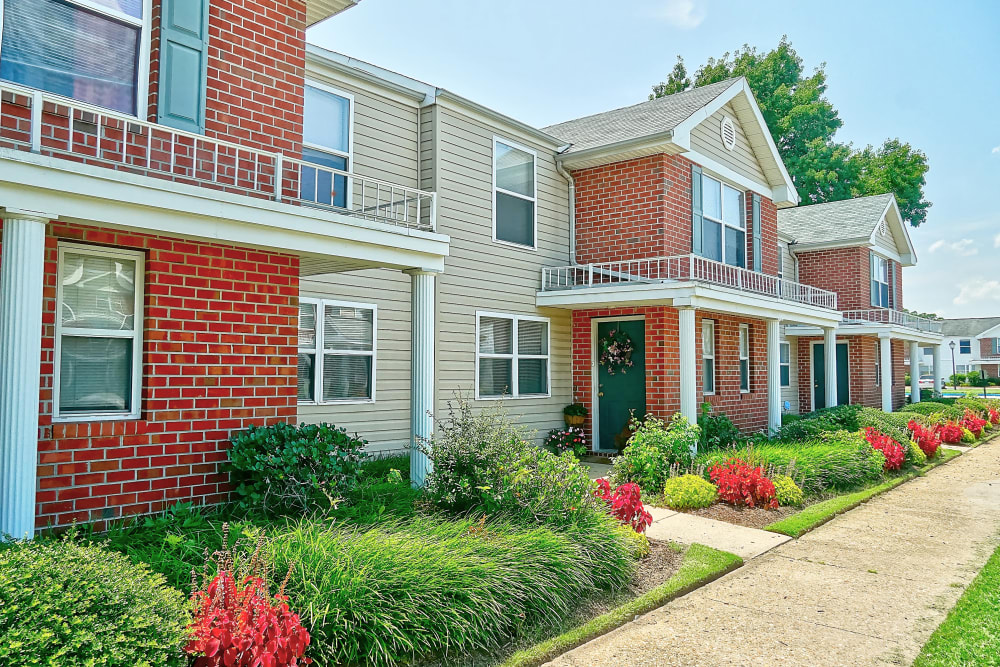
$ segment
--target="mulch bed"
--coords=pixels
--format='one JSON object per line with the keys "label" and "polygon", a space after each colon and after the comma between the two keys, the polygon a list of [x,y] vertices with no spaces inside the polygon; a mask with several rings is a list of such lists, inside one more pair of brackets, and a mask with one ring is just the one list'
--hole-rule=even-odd
{"label": "mulch bed", "polygon": [[770,524],[800,511],[802,507],[780,507],[774,510],[758,508],[737,507],[723,503],[716,503],[708,507],[682,511],[689,514],[727,522],[747,527],[761,529]]}
{"label": "mulch bed", "polygon": [[649,540],[651,553],[640,561],[637,576],[630,588],[636,596],[641,595],[666,582],[679,568],[683,559],[683,551],[679,553],[672,548],[668,542],[653,540]]}

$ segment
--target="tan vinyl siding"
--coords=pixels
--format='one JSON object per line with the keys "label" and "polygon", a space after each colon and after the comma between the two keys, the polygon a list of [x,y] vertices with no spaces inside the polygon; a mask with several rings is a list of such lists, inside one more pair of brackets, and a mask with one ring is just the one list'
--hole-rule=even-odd
{"label": "tan vinyl siding", "polygon": [[899,250],[890,230],[886,235],[881,234],[879,226],[877,227],[874,234],[874,244],[880,249],[886,250],[891,253],[890,257],[899,255]]}
{"label": "tan vinyl siding", "polygon": [[[727,104],[693,129],[691,133],[691,145],[692,149],[732,169],[741,175],[765,187],[769,187],[768,182],[731,104]],[[722,142],[720,130],[722,120],[726,116],[732,119],[736,134],[736,144],[732,151],[726,149]]]}
{"label": "tan vinyl siding", "polygon": [[[516,315],[532,315],[550,318],[550,398],[523,398],[504,401],[510,413],[520,416],[522,424],[544,436],[548,430],[562,423],[561,409],[572,400],[570,311],[535,308],[535,295],[540,285],[540,267],[568,264],[568,220],[567,183],[556,173],[552,146],[544,146],[456,109],[439,105],[437,126],[439,151],[437,159],[438,229],[451,237],[451,255],[447,258],[445,273],[438,277],[437,413],[444,416],[447,402],[458,392],[474,397],[476,353],[476,311],[485,311]],[[493,242],[492,214],[493,142],[494,135],[537,151],[537,250],[517,248]],[[490,405],[492,401],[478,401],[477,406]]]}
{"label": "tan vinyl siding", "polygon": [[799,375],[798,360],[798,339],[795,337],[786,338],[782,333],[781,342],[788,342],[790,345],[790,360],[789,373],[790,383],[788,387],[781,387],[781,394],[782,408],[784,411],[784,405],[787,401],[791,406],[788,412],[795,414],[799,414],[799,410],[798,379]]}
{"label": "tan vinyl siding", "polygon": [[783,278],[798,282],[798,267],[796,259],[791,253],[788,244],[783,242],[779,242],[779,252],[781,256]]}

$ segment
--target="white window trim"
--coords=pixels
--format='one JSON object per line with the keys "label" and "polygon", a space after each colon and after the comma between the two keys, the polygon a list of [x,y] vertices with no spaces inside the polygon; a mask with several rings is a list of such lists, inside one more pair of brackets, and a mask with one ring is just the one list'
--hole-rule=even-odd
{"label": "white window trim", "polygon": [[[305,86],[312,87],[336,96],[342,97],[348,100],[349,107],[348,130],[348,151],[343,151],[312,142],[305,141],[303,127],[303,147],[345,158],[347,162],[346,172],[354,174],[354,153],[355,139],[354,135],[355,115],[355,98],[353,94],[313,79],[306,79]],[[353,177],[348,177],[346,182],[347,196],[345,200],[346,209],[354,209],[354,196]]]}
{"label": "white window trim", "polygon": [[[376,400],[378,325],[377,305],[373,304],[327,299],[300,297],[299,303],[314,304],[316,329],[315,334],[315,344],[313,348],[297,346],[297,352],[306,352],[316,355],[313,392],[314,400],[298,400],[297,405],[305,406],[359,404],[374,404]],[[327,354],[345,356],[371,356],[371,396],[367,398],[352,398],[328,400],[323,400],[323,356]],[[372,311],[372,350],[329,351],[324,349],[324,311],[327,306],[353,308]]]}
{"label": "white window trim", "polygon": [[[497,399],[510,400],[551,398],[551,323],[550,318],[531,315],[525,315],[484,311],[476,311],[475,343],[475,400],[492,400]],[[480,353],[480,334],[481,320],[485,317],[512,320],[512,352],[508,354]],[[483,358],[511,359],[511,385],[509,394],[497,395],[484,395],[480,393],[480,361]],[[518,359],[546,359],[546,394],[520,394],[518,384]],[[533,321],[546,323],[546,349],[549,354],[541,355],[521,355],[518,351],[518,321]]]}
{"label": "white window trim", "polygon": [[[491,200],[492,222],[492,239],[495,243],[523,250],[537,251],[538,243],[538,162],[537,151],[521,144],[494,134],[492,146],[492,181]],[[533,230],[533,242],[531,246],[524,245],[497,238],[497,192],[532,202],[533,218],[532,222]],[[534,196],[530,197],[498,187],[497,182],[497,168],[496,161],[498,152],[497,145],[501,143],[508,147],[528,153],[532,155],[533,171],[533,186]]]}
{"label": "white window trim", "polygon": [[[745,361],[746,369],[747,389],[742,388],[742,377],[740,383],[740,394],[750,394],[752,390],[751,368],[750,359],[750,330],[748,324],[740,324],[738,336],[738,350],[740,369],[742,373],[742,366]],[[746,353],[744,357],[743,342],[744,335],[746,338]]]}
{"label": "white window trim", "polygon": [[[779,342],[779,387],[786,388],[791,386],[791,366],[790,343],[786,341],[787,342]],[[788,368],[788,376],[789,382],[786,384],[780,383],[781,371],[782,367]],[[781,349],[787,349],[788,353],[788,362],[781,362]]]}
{"label": "white window trim", "polygon": [[[56,301],[52,401],[52,423],[69,423],[132,420],[139,419],[141,415],[143,357],[142,348],[144,325],[144,289],[145,279],[144,266],[145,254],[140,251],[60,242],[57,247]],[[60,413],[62,335],[70,335],[92,337],[132,338],[132,383],[131,407],[130,411],[82,412]],[[134,327],[129,336],[123,336],[121,330],[78,329],[74,328],[64,329],[62,324],[61,309],[63,298],[62,269],[66,252],[78,254],[124,259],[135,262]]]}
{"label": "white window trim", "polygon": [[[716,393],[718,377],[717,370],[715,350],[715,321],[711,319],[705,318],[702,322],[701,332],[702,338],[702,382],[704,386],[705,368],[705,360],[712,359],[712,390],[707,390],[703,385],[702,390],[703,395],[713,395]],[[706,328],[711,328],[711,350],[706,350],[704,345]]]}
{"label": "white window trim", "polygon": [[[875,271],[880,274],[878,278],[874,275],[870,276],[869,284],[876,283],[880,286],[879,295],[879,305],[874,307],[887,309],[891,307],[892,295],[892,287],[890,283],[889,268],[889,259],[877,254],[873,254]],[[884,304],[881,303],[881,285],[885,285],[888,291],[888,303]],[[884,282],[881,276],[881,269],[884,265],[885,273]]]}
{"label": "white window trim", "polygon": [[[90,0],[64,0],[69,4],[77,6],[85,10],[91,11],[139,28],[140,32],[140,41],[138,53],[136,91],[136,109],[135,118],[145,121],[148,116],[148,106],[150,67],[150,54],[152,11],[152,0],[143,0],[142,18],[138,19],[109,7],[101,5]],[[2,0],[0,0],[0,45],[2,45],[3,23],[4,13]],[[74,101],[99,107],[101,106],[75,99]],[[108,110],[128,116],[134,115],[115,110]],[[62,96],[44,91],[46,95]]]}
{"label": "white window trim", "polygon": [[[746,251],[747,239],[746,204],[746,193],[723,180],[702,172],[702,218],[721,225],[721,262],[726,265],[726,246],[725,231],[727,227],[734,229],[744,234],[744,265],[738,268],[746,268],[747,250]],[[712,218],[705,212],[704,201],[705,179],[719,183],[721,219]],[[725,191],[726,187],[739,193],[740,197],[740,212],[739,219],[744,226],[733,225],[724,221],[725,215]],[[740,266],[733,263],[733,267]]]}

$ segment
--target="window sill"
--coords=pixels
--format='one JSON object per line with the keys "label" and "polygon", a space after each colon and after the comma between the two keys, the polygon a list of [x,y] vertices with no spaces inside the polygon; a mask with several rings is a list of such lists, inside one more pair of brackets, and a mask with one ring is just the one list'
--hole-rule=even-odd
{"label": "window sill", "polygon": [[86,423],[100,422],[121,421],[139,421],[143,419],[140,414],[116,414],[97,413],[93,414],[77,414],[71,415],[51,416],[51,424]]}
{"label": "window sill", "polygon": [[513,395],[487,395],[485,396],[477,394],[474,400],[479,401],[517,400],[532,399],[544,399],[551,398],[551,393],[545,394],[524,394],[515,396]]}
{"label": "window sill", "polygon": [[530,251],[535,252],[538,250],[537,245],[526,245],[508,241],[498,239],[494,237],[493,242],[497,244],[517,249]]}
{"label": "window sill", "polygon": [[342,405],[349,405],[372,404],[376,403],[375,399],[371,398],[372,399],[348,399],[328,401],[297,401],[297,407],[318,407]]}

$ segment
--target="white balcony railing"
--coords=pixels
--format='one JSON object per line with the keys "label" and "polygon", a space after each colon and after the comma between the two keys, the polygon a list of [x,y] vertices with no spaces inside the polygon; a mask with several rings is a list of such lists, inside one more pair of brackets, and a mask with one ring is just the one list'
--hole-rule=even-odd
{"label": "white balcony railing", "polygon": [[410,228],[434,231],[436,226],[436,195],[428,192],[308,162],[290,156],[167,127],[63,97],[7,83],[0,83],[0,147],[33,152],[74,161],[243,195],[344,213],[358,218]]}
{"label": "white balcony railing", "polygon": [[677,256],[586,264],[542,269],[542,292],[604,286],[691,281],[705,283],[809,305],[835,310],[837,305],[837,297],[835,293],[774,276],[728,265],[696,255]]}
{"label": "white balcony railing", "polygon": [[910,314],[902,311],[887,309],[868,309],[866,310],[851,310],[842,312],[842,319],[845,324],[852,325],[886,324],[900,326],[930,333],[942,333],[943,327],[943,322]]}

